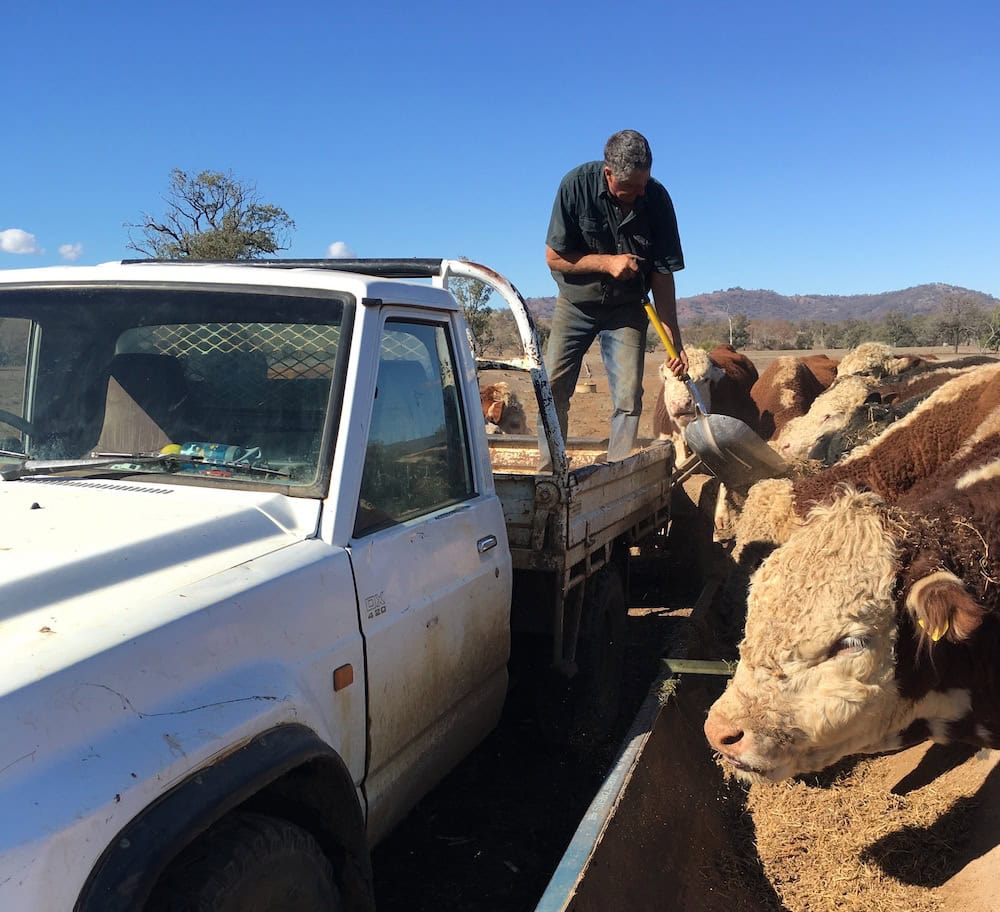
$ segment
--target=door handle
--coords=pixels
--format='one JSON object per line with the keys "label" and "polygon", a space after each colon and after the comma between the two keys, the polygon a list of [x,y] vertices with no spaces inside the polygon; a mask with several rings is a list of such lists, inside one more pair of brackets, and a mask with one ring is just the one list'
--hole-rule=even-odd
{"label": "door handle", "polygon": [[477,549],[480,554],[482,554],[498,545],[498,538],[494,535],[489,535],[477,541]]}

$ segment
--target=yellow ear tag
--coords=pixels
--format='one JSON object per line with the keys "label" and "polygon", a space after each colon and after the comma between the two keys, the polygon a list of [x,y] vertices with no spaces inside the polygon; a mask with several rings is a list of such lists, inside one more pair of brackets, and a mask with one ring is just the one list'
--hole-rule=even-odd
{"label": "yellow ear tag", "polygon": [[[945,635],[949,628],[949,622],[945,620],[943,627],[935,629],[928,634],[931,640],[936,643],[938,641]],[[926,630],[926,626],[923,620],[918,618],[917,620],[918,624],[922,629]]]}

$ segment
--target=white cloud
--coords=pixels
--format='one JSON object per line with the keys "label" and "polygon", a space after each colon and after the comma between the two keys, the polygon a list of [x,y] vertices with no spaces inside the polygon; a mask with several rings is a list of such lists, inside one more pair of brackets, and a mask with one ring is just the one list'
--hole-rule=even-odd
{"label": "white cloud", "polygon": [[59,248],[59,253],[66,261],[75,261],[79,259],[83,251],[83,246],[81,242],[63,244]]}
{"label": "white cloud", "polygon": [[341,241],[335,241],[328,246],[326,257],[330,258],[354,258],[355,254],[345,242]]}
{"label": "white cloud", "polygon": [[0,231],[0,252],[16,254],[40,254],[44,252],[38,245],[34,235],[17,228],[11,228]]}

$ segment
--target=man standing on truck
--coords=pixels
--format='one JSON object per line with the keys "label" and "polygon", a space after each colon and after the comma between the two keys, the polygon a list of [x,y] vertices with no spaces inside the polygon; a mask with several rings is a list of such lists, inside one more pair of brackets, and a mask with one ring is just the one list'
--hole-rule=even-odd
{"label": "man standing on truck", "polygon": [[[599,335],[613,404],[608,461],[624,460],[635,447],[642,404],[642,383],[648,318],[643,307],[651,291],[655,309],[680,356],[667,362],[672,372],[681,376],[688,366],[677,321],[674,273],[683,268],[684,262],[672,201],[665,187],[650,176],[653,156],[646,138],[632,129],[614,133],[606,143],[603,161],[593,161],[574,168],[561,180],[553,207],[546,240],[546,260],[559,289],[545,358],[556,411],[564,440],[567,436],[569,405],[586,352]],[[540,471],[551,471],[551,456],[539,421]]]}

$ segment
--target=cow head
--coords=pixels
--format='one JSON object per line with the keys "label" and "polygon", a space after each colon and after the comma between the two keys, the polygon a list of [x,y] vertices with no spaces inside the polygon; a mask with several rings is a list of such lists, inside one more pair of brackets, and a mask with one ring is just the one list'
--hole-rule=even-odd
{"label": "cow head", "polygon": [[859,411],[865,408],[873,387],[873,381],[868,378],[849,376],[837,381],[814,400],[806,414],[793,419],[784,426],[773,443],[774,447],[785,460],[805,459],[816,448],[820,441],[831,435],[844,430]]}
{"label": "cow head", "polygon": [[[664,403],[667,414],[675,426],[679,429],[686,427],[696,416],[695,401],[687,384],[676,377],[664,362],[658,370],[663,383]],[[712,362],[704,350],[693,348],[686,350],[688,357],[688,376],[698,389],[706,408],[711,412],[711,387],[713,383],[718,383],[725,375],[724,371]]]}
{"label": "cow head", "polygon": [[512,434],[528,434],[529,430],[523,405],[506,382],[501,381],[479,389],[487,433]]}
{"label": "cow head", "polygon": [[[765,560],[751,580],[745,636],[740,646],[740,663],[725,693],[714,704],[705,723],[706,737],[725,762],[744,778],[778,781],[797,774],[818,771],[853,753],[875,753],[903,746],[904,733],[917,719],[926,721],[921,738],[935,733],[935,726],[961,719],[969,712],[969,692],[925,688],[924,693],[900,693],[899,638],[932,641],[935,636],[967,637],[973,615],[966,592],[956,577],[938,573],[919,578],[910,587],[905,603],[909,616],[897,609],[900,593],[899,523],[876,495],[847,491],[828,506],[815,508],[805,523]],[[911,615],[923,629],[908,623]]]}

